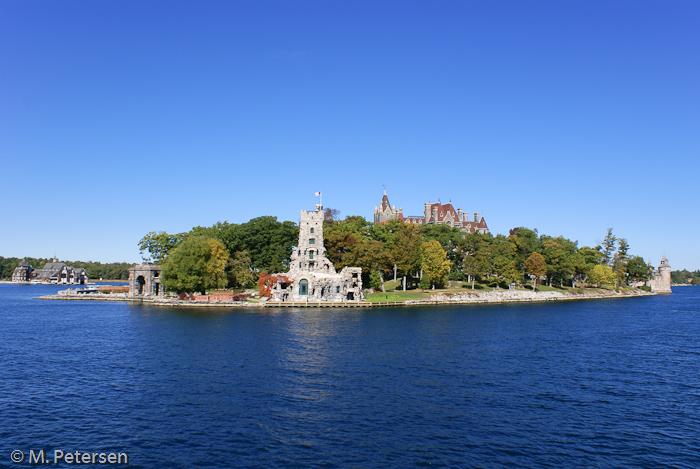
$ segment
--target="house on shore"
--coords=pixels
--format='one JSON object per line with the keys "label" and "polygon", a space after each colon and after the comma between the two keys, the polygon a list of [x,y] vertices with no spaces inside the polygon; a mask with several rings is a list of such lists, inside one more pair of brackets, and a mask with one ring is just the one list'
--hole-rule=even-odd
{"label": "house on shore", "polygon": [[87,272],[82,268],[75,268],[57,260],[57,259],[53,262],[47,263],[42,269],[35,269],[24,260],[22,260],[12,274],[11,281],[15,283],[40,283],[63,284],[77,284],[84,285],[88,283],[89,279]]}

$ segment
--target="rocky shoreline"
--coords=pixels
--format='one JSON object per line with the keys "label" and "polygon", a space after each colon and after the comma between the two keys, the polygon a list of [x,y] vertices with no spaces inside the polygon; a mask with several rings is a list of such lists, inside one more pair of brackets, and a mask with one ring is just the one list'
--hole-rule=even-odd
{"label": "rocky shoreline", "polygon": [[452,303],[457,304],[480,303],[536,302],[615,298],[649,296],[657,294],[640,290],[634,290],[617,292],[602,290],[564,293],[555,291],[536,292],[519,290],[497,290],[486,292],[471,292],[455,294],[435,294],[430,299],[410,300],[405,302],[408,304],[415,304]]}
{"label": "rocky shoreline", "polygon": [[657,294],[640,290],[631,290],[618,292],[602,290],[563,293],[555,291],[536,292],[519,290],[501,290],[482,292],[439,293],[425,299],[383,302],[306,303],[277,303],[241,301],[215,302],[196,302],[169,297],[147,298],[136,298],[130,297],[125,293],[79,293],[75,290],[68,289],[59,292],[55,295],[40,296],[36,299],[55,300],[121,301],[146,303],[159,306],[198,307],[268,308],[275,307],[356,307],[401,306],[438,304],[462,304],[532,302],[562,301],[650,296]]}

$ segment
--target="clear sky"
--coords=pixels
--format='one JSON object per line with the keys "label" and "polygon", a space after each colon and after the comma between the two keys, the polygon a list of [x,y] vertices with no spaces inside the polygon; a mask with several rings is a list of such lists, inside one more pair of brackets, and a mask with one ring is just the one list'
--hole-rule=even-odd
{"label": "clear sky", "polygon": [[700,269],[698,188],[700,172],[700,1],[684,1],[358,1],[38,1],[0,0],[0,155],[3,199],[0,205],[0,257],[58,257],[66,260],[139,262],[138,242],[148,231],[180,232],[221,221],[240,223],[263,214],[298,222],[299,209],[313,209],[316,191],[323,191],[323,205],[370,220],[386,186],[390,201],[409,215],[421,214],[424,202],[448,201],[470,213],[483,211],[492,233],[507,233],[510,228],[524,226],[593,246],[602,240],[608,227],[631,244],[631,251],[656,265],[664,251],[673,269]]}

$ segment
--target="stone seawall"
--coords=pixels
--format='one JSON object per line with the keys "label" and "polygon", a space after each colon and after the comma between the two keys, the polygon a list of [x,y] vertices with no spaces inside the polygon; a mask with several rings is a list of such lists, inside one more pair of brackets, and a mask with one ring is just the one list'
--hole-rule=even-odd
{"label": "stone seawall", "polygon": [[428,304],[439,303],[443,304],[452,303],[457,304],[480,303],[536,302],[551,301],[615,298],[647,296],[652,296],[656,294],[641,290],[623,291],[619,293],[602,290],[564,293],[555,291],[536,292],[517,290],[496,290],[498,291],[480,292],[471,292],[452,294],[448,293],[444,294],[437,294],[428,299],[410,300],[405,304]]}
{"label": "stone seawall", "polygon": [[352,302],[332,303],[328,302],[320,303],[311,302],[307,303],[278,302],[274,303],[239,301],[223,301],[209,302],[181,300],[176,298],[161,297],[151,298],[134,298],[122,293],[77,293],[71,289],[60,292],[56,295],[42,296],[37,299],[67,300],[116,301],[142,302],[160,306],[195,307],[224,307],[247,308],[294,307],[374,307],[443,304],[464,304],[563,301],[595,299],[641,297],[657,295],[655,293],[639,290],[623,291],[619,293],[612,291],[601,290],[563,293],[554,291],[537,292],[516,290],[502,290],[485,292],[439,293],[425,299],[387,302]]}

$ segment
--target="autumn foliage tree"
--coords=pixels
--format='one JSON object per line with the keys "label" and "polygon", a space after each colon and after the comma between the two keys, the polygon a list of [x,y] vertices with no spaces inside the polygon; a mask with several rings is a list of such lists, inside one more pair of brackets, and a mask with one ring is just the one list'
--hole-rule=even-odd
{"label": "autumn foliage tree", "polygon": [[537,287],[537,279],[541,276],[545,274],[547,270],[546,262],[545,258],[541,254],[537,252],[532,252],[525,262],[525,271],[530,275],[533,280],[533,292]]}
{"label": "autumn foliage tree", "polygon": [[227,281],[224,270],[227,264],[229,254],[222,242],[218,240],[201,236],[187,236],[178,246],[172,250],[163,265],[163,277],[166,288],[177,293],[188,292],[200,292],[205,295],[207,289],[226,287]]}
{"label": "autumn foliage tree", "polygon": [[265,271],[261,271],[258,281],[258,288],[260,296],[269,298],[271,294],[271,290],[277,280],[275,276],[269,274]]}
{"label": "autumn foliage tree", "polygon": [[447,256],[440,243],[436,240],[432,240],[422,243],[422,262],[421,267],[425,276],[426,274],[433,285],[441,286],[444,282],[443,281],[450,271],[450,262],[447,258]]}
{"label": "autumn foliage tree", "polygon": [[290,284],[294,282],[286,275],[282,274],[276,275],[270,275],[265,271],[260,273],[258,281],[258,287],[261,298],[263,295],[269,299],[271,295],[272,289],[277,282],[281,283],[284,289],[285,285],[283,284]]}

